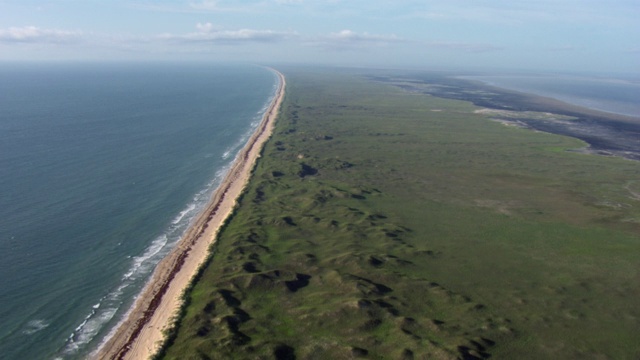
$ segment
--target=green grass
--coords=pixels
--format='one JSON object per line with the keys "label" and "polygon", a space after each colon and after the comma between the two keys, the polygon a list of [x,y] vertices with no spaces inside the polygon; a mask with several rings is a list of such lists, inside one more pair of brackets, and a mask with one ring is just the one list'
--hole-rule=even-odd
{"label": "green grass", "polygon": [[214,255],[189,295],[190,303],[163,358],[171,359],[284,359],[292,355],[299,359],[347,359],[360,356],[373,359],[450,358],[542,359],[547,358],[638,358],[640,351],[637,335],[640,330],[640,199],[633,198],[639,187],[640,166],[637,162],[559,151],[585,146],[578,140],[501,125],[477,113],[471,104],[413,94],[346,73],[288,69],[287,92],[274,135],[267,144],[239,207],[214,247]]}

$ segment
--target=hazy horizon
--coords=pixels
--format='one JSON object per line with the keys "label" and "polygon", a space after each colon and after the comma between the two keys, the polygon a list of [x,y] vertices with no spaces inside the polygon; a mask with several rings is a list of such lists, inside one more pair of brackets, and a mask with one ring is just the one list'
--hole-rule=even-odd
{"label": "hazy horizon", "polygon": [[451,1],[320,1],[298,0],[219,1],[211,0],[116,1],[108,2],[28,0],[24,1],[0,1],[0,61],[196,61],[309,64],[336,66],[489,70],[493,69],[614,73],[639,73],[640,49],[637,44],[640,28],[636,20],[640,14],[640,3],[626,0],[615,0],[606,3],[574,0],[525,2],[455,0]]}

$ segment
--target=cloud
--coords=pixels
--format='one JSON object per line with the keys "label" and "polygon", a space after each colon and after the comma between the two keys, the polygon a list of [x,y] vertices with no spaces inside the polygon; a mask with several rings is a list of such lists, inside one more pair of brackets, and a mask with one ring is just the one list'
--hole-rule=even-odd
{"label": "cloud", "polygon": [[350,30],[343,30],[336,33],[332,33],[326,36],[310,41],[311,45],[324,47],[338,50],[357,49],[361,49],[371,47],[379,47],[400,44],[407,44],[416,48],[420,47],[441,50],[447,50],[470,53],[478,53],[499,51],[505,49],[502,47],[485,43],[472,43],[439,41],[424,41],[413,39],[405,39],[394,34],[388,35],[370,34],[366,32],[362,33],[357,33]]}
{"label": "cloud", "polygon": [[229,2],[214,0],[199,0],[197,1],[173,2],[166,3],[155,1],[144,1],[127,4],[126,6],[142,10],[175,13],[211,13],[234,12],[254,12],[263,9],[267,4],[261,1],[257,2],[243,3],[239,4],[236,2]]}
{"label": "cloud", "polygon": [[504,50],[504,48],[490,44],[478,43],[469,43],[447,42],[427,42],[422,44],[424,47],[429,48],[441,50],[448,50],[464,52],[471,53],[478,53],[499,51]]}
{"label": "cloud", "polygon": [[350,30],[343,30],[337,33],[332,33],[327,37],[332,40],[345,42],[358,43],[390,43],[403,41],[395,35],[374,35],[364,32],[366,33],[359,34]]}
{"label": "cloud", "polygon": [[190,8],[198,10],[215,11],[220,10],[219,1],[213,0],[206,0],[198,2],[193,2],[189,3]]}
{"label": "cloud", "polygon": [[199,23],[196,24],[196,28],[199,32],[204,33],[209,33],[214,30],[214,25],[208,22],[203,24]]}
{"label": "cloud", "polygon": [[74,31],[54,29],[43,29],[33,26],[26,26],[24,27],[10,27],[6,29],[0,29],[0,42],[27,43],[68,43],[78,41],[82,36],[82,32],[78,31]]}
{"label": "cloud", "polygon": [[405,40],[395,35],[382,35],[370,34],[366,32],[358,33],[347,29],[324,36],[310,39],[307,43],[307,45],[327,48],[334,50],[359,50],[371,47],[376,47],[392,45],[393,44],[405,42]]}
{"label": "cloud", "polygon": [[197,1],[192,1],[188,3],[189,10],[200,12],[264,12],[274,5],[284,5],[297,3],[299,1],[291,0],[261,0],[245,1],[241,2],[233,1],[205,0],[201,0]]}
{"label": "cloud", "polygon": [[444,2],[436,2],[425,7],[424,2],[412,1],[413,6],[408,6],[409,11],[405,17],[449,21],[468,21],[504,24],[528,24],[537,22],[589,23],[592,27],[595,23],[613,23],[617,20],[634,21],[640,9],[635,0],[612,0],[605,2],[598,0],[565,0],[511,1],[499,0],[489,1],[467,0],[451,0]]}
{"label": "cloud", "polygon": [[235,30],[224,30],[217,28],[212,24],[208,22],[206,23],[199,23],[195,26],[198,31],[182,35],[164,34],[157,37],[162,40],[187,43],[208,43],[235,44],[251,42],[278,42],[296,35],[292,33],[269,30],[241,29]]}

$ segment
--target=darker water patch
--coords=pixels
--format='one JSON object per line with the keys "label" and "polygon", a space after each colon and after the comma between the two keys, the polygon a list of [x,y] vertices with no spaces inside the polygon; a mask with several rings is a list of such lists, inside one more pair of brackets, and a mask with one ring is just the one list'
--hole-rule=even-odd
{"label": "darker water patch", "polygon": [[[516,119],[532,129],[572,137],[585,141],[589,144],[591,152],[602,155],[613,155],[640,161],[640,123],[620,120],[621,116],[614,114],[609,115],[585,108],[581,111],[579,106],[567,106],[561,102],[542,100],[539,96],[507,90],[473,81],[457,78],[452,76],[433,73],[409,74],[414,83],[395,84],[392,77],[374,77],[375,81],[390,83],[407,91],[448,99],[461,100],[470,102],[477,106],[492,109],[522,112],[522,116]],[[525,111],[546,112],[577,118],[570,121],[553,121],[527,118]]]}

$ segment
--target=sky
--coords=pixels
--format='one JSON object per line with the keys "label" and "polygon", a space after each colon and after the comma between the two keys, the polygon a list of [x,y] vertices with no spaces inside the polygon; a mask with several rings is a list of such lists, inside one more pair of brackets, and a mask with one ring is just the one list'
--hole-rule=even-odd
{"label": "sky", "polygon": [[183,0],[0,0],[0,61],[144,61],[157,60],[238,61],[264,64],[293,63],[398,68],[433,68],[580,71],[606,73],[640,73],[640,0],[634,0],[394,0]]}

